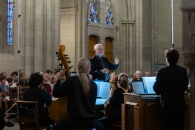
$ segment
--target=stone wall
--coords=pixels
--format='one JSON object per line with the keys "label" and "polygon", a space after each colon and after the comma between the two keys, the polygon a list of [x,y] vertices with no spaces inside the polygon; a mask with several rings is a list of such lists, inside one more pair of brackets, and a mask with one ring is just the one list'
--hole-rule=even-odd
{"label": "stone wall", "polygon": [[[158,62],[160,63],[165,63],[164,50],[172,47],[171,43],[171,5],[170,0],[159,0],[158,3],[158,49],[157,57],[158,55]],[[174,11],[173,9],[174,15],[174,39],[175,49],[177,49],[179,51],[180,55],[182,54],[182,11],[180,10],[181,4],[181,2],[175,1],[174,2]],[[183,60],[182,56],[180,56],[179,62],[178,64],[183,66]]]}
{"label": "stone wall", "polygon": [[[21,0],[19,5],[19,0],[15,0],[15,6],[13,22],[13,36],[14,34],[12,54],[5,54],[5,52],[1,51],[0,56],[3,64],[0,66],[0,70],[7,71],[5,72],[10,73],[15,70],[22,69],[28,76],[34,72],[44,71],[48,69],[53,70],[59,68],[59,62],[56,57],[54,53],[58,50],[60,43],[60,0],[54,0],[56,1],[50,0]],[[18,20],[18,15],[19,13],[21,16]],[[7,21],[2,21],[4,25]],[[2,35],[0,35],[0,39],[2,39]],[[4,6],[1,3],[0,6]],[[18,50],[21,52],[18,54]],[[20,11],[18,10],[20,6]],[[19,22],[19,27],[18,25]],[[19,65],[18,63],[19,60]]]}
{"label": "stone wall", "polygon": [[1,62],[0,68],[0,72],[7,72],[7,73],[9,76],[11,72],[16,69],[14,64],[15,62],[13,54],[13,47],[12,45],[8,45],[6,40],[7,40],[6,38],[7,34],[6,36],[7,25],[6,20],[7,22],[7,1],[3,0],[0,0],[0,64]]}

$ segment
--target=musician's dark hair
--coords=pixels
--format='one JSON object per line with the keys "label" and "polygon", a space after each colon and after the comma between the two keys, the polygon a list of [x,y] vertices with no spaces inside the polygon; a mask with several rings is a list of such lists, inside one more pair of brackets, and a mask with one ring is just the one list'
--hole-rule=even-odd
{"label": "musician's dark hair", "polygon": [[179,52],[175,49],[174,49],[170,48],[172,49],[165,50],[165,55],[167,59],[167,61],[171,64],[176,64],[178,62],[179,56]]}
{"label": "musician's dark hair", "polygon": [[4,80],[5,78],[6,80],[6,76],[2,75],[0,78],[0,81]]}
{"label": "musician's dark hair", "polygon": [[18,73],[15,71],[13,71],[10,76],[16,75],[17,77]]}
{"label": "musician's dark hair", "polygon": [[129,80],[128,82],[128,76],[125,74],[121,74],[119,78],[119,83],[120,87],[125,88],[123,89],[127,89],[128,88],[128,84]]}
{"label": "musician's dark hair", "polygon": [[34,73],[30,75],[29,84],[30,87],[38,87],[42,82],[43,84],[43,76],[41,76],[41,75],[37,73]]}

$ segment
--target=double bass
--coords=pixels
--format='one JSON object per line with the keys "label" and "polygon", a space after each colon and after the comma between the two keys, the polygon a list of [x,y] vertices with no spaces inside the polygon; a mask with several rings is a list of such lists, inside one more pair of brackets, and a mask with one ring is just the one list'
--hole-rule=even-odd
{"label": "double bass", "polygon": [[[56,123],[60,122],[61,120],[66,119],[68,118],[67,107],[67,96],[63,97],[58,98],[51,103],[50,108],[50,115],[51,119],[55,120]],[[64,53],[65,51],[65,47],[64,45],[60,45],[59,50],[59,55],[61,62],[62,66],[65,68],[66,68],[65,76],[67,79],[70,75],[70,74],[67,58]]]}

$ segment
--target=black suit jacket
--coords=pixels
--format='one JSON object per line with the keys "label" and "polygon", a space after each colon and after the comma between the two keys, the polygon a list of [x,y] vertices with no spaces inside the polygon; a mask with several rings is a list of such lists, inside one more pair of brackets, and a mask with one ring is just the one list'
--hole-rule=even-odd
{"label": "black suit jacket", "polygon": [[[104,80],[105,82],[105,74],[100,71],[103,69],[104,69],[101,65],[100,61],[98,56],[95,56],[90,59],[91,64],[91,68],[90,73],[93,77],[93,81],[95,79],[101,80]],[[105,68],[109,69],[110,70],[116,70],[118,68],[119,64],[116,65],[115,63],[114,65],[109,62],[107,58],[103,57],[102,58],[103,63],[104,61]]]}
{"label": "black suit jacket", "polygon": [[161,101],[162,109],[161,109],[163,113],[166,112],[180,111],[184,111],[186,108],[186,104],[184,95],[184,91],[186,91],[188,86],[188,82],[187,71],[186,69],[180,66],[176,65],[171,65],[169,66],[164,68],[160,70],[159,71],[156,78],[156,82],[155,82],[153,87],[156,94],[161,95]]}

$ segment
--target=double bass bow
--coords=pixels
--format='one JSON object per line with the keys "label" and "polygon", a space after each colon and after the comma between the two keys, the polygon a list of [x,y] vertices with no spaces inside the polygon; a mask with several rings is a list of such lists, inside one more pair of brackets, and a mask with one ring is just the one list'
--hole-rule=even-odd
{"label": "double bass bow", "polygon": [[[56,123],[60,122],[61,120],[66,119],[68,118],[67,107],[67,96],[63,97],[58,98],[51,103],[50,108],[50,115],[51,119],[55,120]],[[59,57],[61,61],[61,65],[65,68],[66,68],[65,76],[67,79],[70,75],[70,73],[68,63],[69,63],[66,56],[64,53],[65,51],[65,47],[64,45],[60,45],[59,50]]]}

